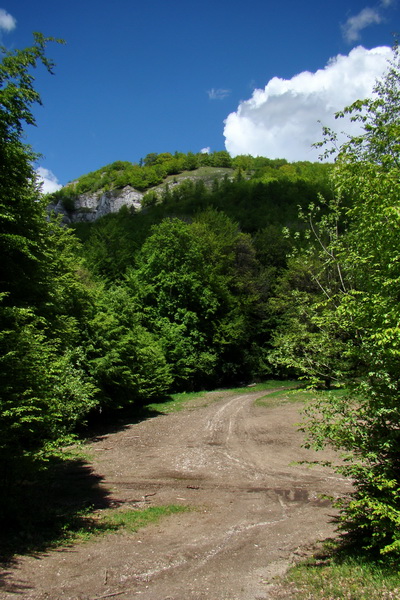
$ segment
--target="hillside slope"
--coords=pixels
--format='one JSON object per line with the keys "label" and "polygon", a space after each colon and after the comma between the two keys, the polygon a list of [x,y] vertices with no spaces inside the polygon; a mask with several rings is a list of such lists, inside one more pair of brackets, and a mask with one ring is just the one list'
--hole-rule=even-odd
{"label": "hillside slope", "polygon": [[[301,162],[289,164],[285,159],[272,160],[264,157],[238,156],[232,159],[225,151],[211,154],[149,154],[138,164],[121,161],[117,161],[98,170],[80,177],[49,197],[49,209],[61,215],[66,223],[92,222],[108,214],[118,213],[122,207],[127,207],[131,213],[167,201],[174,192],[174,200],[180,199],[188,193],[193,196],[193,188],[197,195],[204,190],[212,192],[221,187],[222,182],[249,182],[262,184],[281,183],[301,184],[306,182],[318,187],[318,192],[323,192],[327,182],[328,164]],[[283,192],[278,192],[278,205]],[[183,188],[177,195],[177,188]],[[276,195],[274,190],[270,195]]]}
{"label": "hillside slope", "polygon": [[94,189],[81,193],[74,192],[79,189],[79,181],[65,187],[62,192],[52,196],[52,201],[49,205],[49,210],[53,210],[57,214],[62,214],[64,222],[68,223],[87,222],[92,222],[110,213],[118,213],[123,206],[133,211],[141,210],[143,200],[146,196],[149,204],[162,199],[163,195],[185,182],[203,182],[206,186],[211,187],[215,181],[226,179],[232,180],[234,172],[233,168],[210,167],[203,166],[193,170],[187,171],[174,175],[167,175],[162,183],[151,187],[145,191],[140,191],[129,184],[122,187],[112,187],[106,186],[98,190]]}

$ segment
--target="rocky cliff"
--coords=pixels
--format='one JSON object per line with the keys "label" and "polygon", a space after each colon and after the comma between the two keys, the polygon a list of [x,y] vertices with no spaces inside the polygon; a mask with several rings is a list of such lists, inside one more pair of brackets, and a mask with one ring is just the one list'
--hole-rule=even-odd
{"label": "rocky cliff", "polygon": [[136,190],[129,185],[121,189],[116,189],[108,191],[101,190],[97,192],[92,192],[84,193],[76,197],[71,208],[66,208],[65,202],[61,199],[56,202],[49,205],[49,210],[63,215],[63,221],[67,223],[82,222],[92,222],[107,214],[117,212],[124,206],[138,210],[141,206],[141,202],[144,194]]}

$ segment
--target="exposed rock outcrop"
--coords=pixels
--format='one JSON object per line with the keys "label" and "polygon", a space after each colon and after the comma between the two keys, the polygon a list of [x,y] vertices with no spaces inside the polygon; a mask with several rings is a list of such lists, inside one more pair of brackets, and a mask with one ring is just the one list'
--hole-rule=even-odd
{"label": "exposed rock outcrop", "polygon": [[105,215],[111,213],[116,213],[124,206],[138,210],[141,206],[141,202],[144,194],[136,190],[129,185],[123,188],[106,191],[90,192],[81,194],[75,198],[73,210],[67,210],[62,200],[49,205],[49,210],[63,215],[63,221],[68,223],[79,222],[92,222]]}

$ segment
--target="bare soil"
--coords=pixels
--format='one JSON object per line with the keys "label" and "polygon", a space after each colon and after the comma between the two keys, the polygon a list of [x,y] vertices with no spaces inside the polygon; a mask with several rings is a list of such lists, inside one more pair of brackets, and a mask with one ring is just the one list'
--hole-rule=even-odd
{"label": "bare soil", "polygon": [[34,556],[20,557],[0,572],[0,599],[5,600],[98,600],[107,598],[125,600],[258,600],[271,598],[275,589],[274,578],[307,553],[314,544],[334,534],[333,510],[323,494],[337,495],[349,489],[349,483],[322,466],[310,468],[292,462],[316,458],[314,453],[301,447],[303,438],[296,426],[299,420],[299,404],[256,406],[255,400],[267,392],[251,392],[245,394],[213,393],[192,401],[179,413],[163,415],[98,436],[89,443],[94,471],[102,481],[101,486],[111,505],[124,508],[176,504],[192,506],[193,510],[168,516],[159,523],[133,533],[115,533]]}

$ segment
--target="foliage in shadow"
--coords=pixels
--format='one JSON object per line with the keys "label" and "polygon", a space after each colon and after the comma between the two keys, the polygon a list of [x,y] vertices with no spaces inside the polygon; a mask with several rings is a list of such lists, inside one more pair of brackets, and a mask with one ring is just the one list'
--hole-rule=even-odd
{"label": "foliage in shadow", "polygon": [[[82,438],[89,440],[95,439],[101,436],[119,432],[131,425],[162,415],[163,412],[154,409],[154,400],[151,408],[142,403],[137,402],[133,404],[120,408],[108,407],[103,407],[99,410],[98,408],[94,409],[88,416],[85,424],[80,426],[77,430],[78,435]],[[159,400],[164,403],[165,399]]]}
{"label": "foliage in shadow", "polygon": [[[44,465],[38,462],[16,463],[14,473],[3,479],[0,500],[0,559],[5,567],[11,566],[12,555],[41,552],[62,543],[67,543],[77,532],[98,530],[102,526],[94,519],[93,510],[110,507],[108,490],[103,486],[101,477],[94,472],[90,464],[82,458],[62,459],[58,457],[52,457]],[[90,440],[123,430],[130,425],[162,414],[161,412],[142,405],[136,404],[122,409],[106,409],[101,412],[93,411],[89,417],[85,427],[81,426],[78,433],[80,437]],[[4,584],[0,574],[0,588]]]}
{"label": "foliage in shadow", "polygon": [[[5,567],[10,566],[13,555],[41,552],[72,540],[75,533],[89,533],[100,530],[103,525],[95,518],[94,510],[112,507],[107,488],[102,484],[101,477],[93,471],[90,463],[81,458],[62,458],[54,456],[44,464],[37,461],[23,463],[15,458],[13,467],[6,473],[0,470],[1,489],[0,502],[0,559]],[[103,407],[100,411],[97,407],[89,414],[85,425],[81,424],[75,432],[82,439],[95,442],[105,436],[122,431],[133,424],[165,414],[165,406],[178,401],[176,397],[164,396],[148,405],[137,402],[123,408]],[[2,575],[0,571],[0,588],[2,585]]]}

